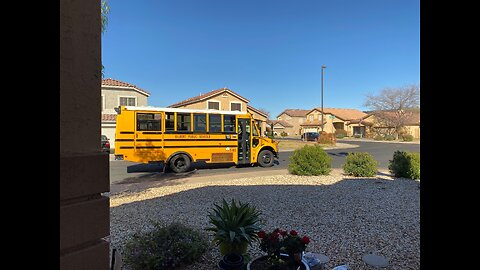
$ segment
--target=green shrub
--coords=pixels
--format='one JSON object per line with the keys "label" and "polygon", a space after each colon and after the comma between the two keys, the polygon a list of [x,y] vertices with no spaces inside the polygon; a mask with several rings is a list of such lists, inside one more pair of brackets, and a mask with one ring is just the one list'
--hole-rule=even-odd
{"label": "green shrub", "polygon": [[172,269],[189,264],[201,257],[209,245],[204,235],[193,229],[185,226],[179,223],[173,223],[165,227],[155,222],[153,230],[144,233],[138,232],[133,235],[131,239],[127,240],[125,245],[124,258],[125,263],[133,269]]}
{"label": "green shrub", "polygon": [[354,137],[356,138],[360,138],[363,137],[359,134],[355,134]]}
{"label": "green shrub", "polygon": [[344,172],[349,175],[357,177],[372,177],[376,175],[377,171],[377,166],[378,164],[371,154],[364,152],[358,152],[356,153],[350,153],[346,158],[346,162],[343,166]]}
{"label": "green shrub", "polygon": [[281,136],[284,137],[288,135],[285,131],[282,131]]}
{"label": "green shrub", "polygon": [[403,151],[394,151],[393,159],[389,161],[389,169],[392,174],[396,177],[401,177],[415,179],[420,179],[420,153],[416,153]]}
{"label": "green shrub", "polygon": [[402,137],[403,141],[413,141],[413,136],[409,134],[404,135]]}
{"label": "green shrub", "polygon": [[420,153],[416,152],[410,152],[409,154],[409,158],[410,166],[408,172],[409,177],[412,179],[420,179]]}
{"label": "green shrub", "polygon": [[328,155],[323,149],[323,148],[317,145],[310,146],[308,145],[303,146],[305,147],[295,150],[293,154],[290,158],[290,163],[288,167],[290,173],[298,175],[328,175],[331,170],[331,159]]}
{"label": "green shrub", "polygon": [[338,139],[341,139],[345,137],[345,135],[341,134],[337,134],[334,136]]}
{"label": "green shrub", "polygon": [[384,138],[386,141],[390,141],[395,140],[395,136],[390,134],[388,134],[384,136]]}
{"label": "green shrub", "polygon": [[384,139],[385,138],[381,135],[379,134],[375,136],[374,139],[375,140],[379,141],[383,141]]}

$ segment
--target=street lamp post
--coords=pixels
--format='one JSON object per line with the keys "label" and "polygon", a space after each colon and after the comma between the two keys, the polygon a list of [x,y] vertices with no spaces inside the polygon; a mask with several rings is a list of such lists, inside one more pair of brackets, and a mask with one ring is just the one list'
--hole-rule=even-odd
{"label": "street lamp post", "polygon": [[324,129],[324,110],[323,106],[324,86],[324,69],[327,67],[324,65],[322,65],[321,82],[321,130],[323,133]]}

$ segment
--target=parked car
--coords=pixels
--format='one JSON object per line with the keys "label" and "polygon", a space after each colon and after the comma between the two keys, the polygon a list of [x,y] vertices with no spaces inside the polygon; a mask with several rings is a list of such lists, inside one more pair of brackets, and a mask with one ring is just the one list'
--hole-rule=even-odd
{"label": "parked car", "polygon": [[110,144],[109,140],[106,135],[101,135],[101,146],[102,152],[110,153]]}
{"label": "parked car", "polygon": [[307,132],[303,134],[302,133],[301,139],[304,141],[317,141],[320,135],[318,132]]}

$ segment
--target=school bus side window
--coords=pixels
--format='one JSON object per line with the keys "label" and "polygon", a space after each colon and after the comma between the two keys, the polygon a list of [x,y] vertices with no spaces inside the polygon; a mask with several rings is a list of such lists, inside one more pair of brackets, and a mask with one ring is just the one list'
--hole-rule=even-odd
{"label": "school bus side window", "polygon": [[221,132],[221,115],[219,114],[209,114],[209,132]]}
{"label": "school bus side window", "polygon": [[194,114],[194,132],[206,132],[206,114]]}
{"label": "school bus side window", "polygon": [[165,130],[168,131],[174,131],[174,113],[165,113]]}
{"label": "school bus side window", "polygon": [[224,115],[224,132],[235,132],[235,115]]}
{"label": "school bus side window", "polygon": [[177,113],[177,131],[191,131],[191,125],[190,127],[191,120],[191,116],[188,112],[188,114],[184,113]]}
{"label": "school bus side window", "polygon": [[161,131],[161,114],[157,113],[153,114],[154,113],[137,113],[137,131]]}

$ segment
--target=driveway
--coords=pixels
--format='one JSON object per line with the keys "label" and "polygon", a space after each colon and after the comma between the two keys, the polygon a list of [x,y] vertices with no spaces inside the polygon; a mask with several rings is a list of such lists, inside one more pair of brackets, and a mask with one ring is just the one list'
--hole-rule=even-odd
{"label": "driveway", "polygon": [[[257,166],[249,166],[237,167],[230,165],[213,165],[197,164],[197,170],[190,172],[181,174],[169,173],[163,173],[163,166],[154,164],[143,164],[126,161],[110,160],[110,184],[123,184],[143,182],[164,181],[187,178],[224,175],[229,174],[256,175],[260,174],[265,175],[280,174],[284,172],[288,167],[290,157],[293,153],[293,150],[288,152],[280,152],[280,157],[277,163],[272,167],[268,168],[264,168]],[[355,145],[355,148],[336,149],[326,150],[332,159],[332,168],[341,168],[345,161],[345,158],[348,152],[370,152],[379,163],[379,170],[387,170],[389,160],[392,159],[393,153],[397,150],[420,152],[420,144],[392,143],[373,142],[359,141],[348,141],[349,144]]]}

